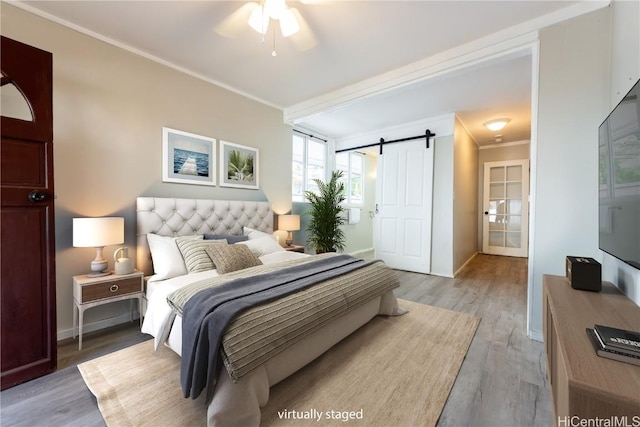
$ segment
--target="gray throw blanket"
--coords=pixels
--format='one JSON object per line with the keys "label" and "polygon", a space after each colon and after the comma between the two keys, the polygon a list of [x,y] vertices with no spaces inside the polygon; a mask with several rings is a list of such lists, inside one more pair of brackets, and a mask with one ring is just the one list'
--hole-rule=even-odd
{"label": "gray throw blanket", "polygon": [[346,255],[339,255],[256,276],[241,278],[227,282],[217,287],[204,290],[196,294],[187,301],[183,310],[183,325],[181,371],[181,383],[184,395],[196,399],[206,386],[208,403],[212,399],[216,380],[222,365],[219,348],[224,332],[229,323],[241,312],[257,305],[263,304],[305,289],[327,279],[348,273],[369,264],[362,260]]}

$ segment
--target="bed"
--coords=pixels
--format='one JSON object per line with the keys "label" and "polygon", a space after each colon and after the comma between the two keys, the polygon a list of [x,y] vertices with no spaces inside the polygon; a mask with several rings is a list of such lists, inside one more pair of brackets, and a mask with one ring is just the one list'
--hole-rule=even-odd
{"label": "bed", "polygon": [[[305,268],[333,255],[314,256],[283,250],[272,237],[274,215],[268,202],[139,197],[137,202],[137,265],[146,275],[145,312],[142,331],[154,336],[155,346],[165,345],[182,357],[183,327],[182,312],[169,305],[168,299],[172,302],[187,290],[204,284],[215,287],[233,280],[247,280],[257,274],[291,268]],[[403,314],[391,290],[398,286],[396,275],[378,261],[366,266],[376,272],[374,281],[366,271],[343,274],[339,277],[325,280],[303,291],[262,306],[278,313],[284,301],[294,298],[309,300],[311,296],[301,296],[305,291],[311,295],[324,287],[335,289],[345,286],[342,281],[352,280],[350,274],[368,274],[368,279],[353,279],[359,283],[375,281],[380,282],[375,292],[370,292],[364,299],[361,290],[357,297],[357,304],[317,323],[316,327],[273,350],[267,358],[257,358],[240,375],[232,369],[233,353],[225,347],[221,347],[226,369],[220,370],[207,402],[207,425],[212,426],[257,426],[260,422],[260,408],[267,403],[270,387],[297,371],[376,316]],[[184,247],[209,248],[215,243],[204,240],[217,240],[224,245],[245,245],[262,264],[227,272],[220,265],[216,269],[199,265],[189,254],[180,252]],[[239,319],[228,327],[222,346],[231,340],[226,338],[237,330],[248,329]],[[250,317],[251,308],[246,315],[239,318]]]}

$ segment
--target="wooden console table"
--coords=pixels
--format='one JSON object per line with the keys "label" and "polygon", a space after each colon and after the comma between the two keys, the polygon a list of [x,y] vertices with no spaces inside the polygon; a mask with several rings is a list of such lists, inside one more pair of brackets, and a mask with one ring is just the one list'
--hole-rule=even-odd
{"label": "wooden console table", "polygon": [[604,282],[600,293],[572,289],[566,277],[545,275],[543,279],[543,330],[547,363],[547,373],[550,385],[556,424],[570,425],[562,421],[575,416],[584,419],[627,417],[627,422],[632,424],[634,417],[640,417],[640,367],[597,356],[585,330],[597,324],[640,332],[640,308],[610,283]]}

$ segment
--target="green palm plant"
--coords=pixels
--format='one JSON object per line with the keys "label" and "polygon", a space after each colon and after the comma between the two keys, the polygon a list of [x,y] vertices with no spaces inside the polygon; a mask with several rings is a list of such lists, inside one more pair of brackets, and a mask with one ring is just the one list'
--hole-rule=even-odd
{"label": "green palm plant", "polygon": [[343,175],[343,171],[334,171],[331,176],[330,182],[326,183],[319,179],[313,180],[318,187],[318,193],[310,191],[305,191],[305,197],[311,206],[309,210],[305,213],[311,217],[307,229],[309,236],[306,242],[315,249],[316,253],[333,252],[344,249],[345,245],[345,238],[344,233],[341,227],[346,221],[342,213],[344,209],[341,204],[345,199],[345,192],[344,183],[340,180]]}
{"label": "green palm plant", "polygon": [[243,181],[253,181],[253,157],[249,155],[246,155],[236,150],[232,150],[229,154],[227,179]]}

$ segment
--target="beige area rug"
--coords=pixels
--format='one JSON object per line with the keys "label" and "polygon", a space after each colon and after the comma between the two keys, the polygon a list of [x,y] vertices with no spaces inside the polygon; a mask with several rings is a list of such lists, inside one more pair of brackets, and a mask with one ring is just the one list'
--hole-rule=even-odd
{"label": "beige area rug", "polygon": [[[476,317],[431,306],[400,300],[400,305],[411,310],[407,314],[397,317],[377,317],[300,371],[271,388],[268,405],[262,409],[262,426],[338,425],[389,426],[425,426],[436,425],[480,320]],[[97,398],[99,408],[108,426],[200,426],[206,424],[206,409],[203,399],[204,393],[195,401],[183,398],[179,383],[179,360],[177,355],[167,348],[154,352],[150,341],[77,365],[88,387]]]}

